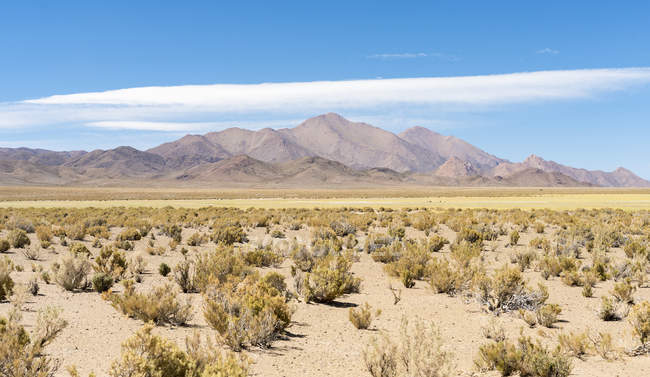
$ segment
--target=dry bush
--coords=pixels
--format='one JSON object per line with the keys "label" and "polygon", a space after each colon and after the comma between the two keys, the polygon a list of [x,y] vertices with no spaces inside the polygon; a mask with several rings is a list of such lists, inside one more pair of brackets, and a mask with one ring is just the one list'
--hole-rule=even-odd
{"label": "dry bush", "polygon": [[[240,351],[243,347],[251,346],[268,347],[284,330],[290,324],[293,311],[287,304],[285,292],[278,290],[279,286],[277,279],[264,279],[253,273],[240,282],[238,279],[230,280],[222,284],[209,286],[204,296],[203,314],[208,324],[219,333],[221,342],[227,345],[234,351]],[[274,285],[272,280],[276,280]]]}
{"label": "dry bush", "polygon": [[243,254],[243,258],[247,265],[251,266],[260,267],[275,267],[280,265],[284,259],[282,255],[274,251],[270,246],[265,247],[258,247]]}
{"label": "dry bush", "polygon": [[628,280],[623,282],[615,283],[613,288],[611,292],[612,296],[619,302],[627,304],[632,304],[634,301],[633,294],[636,290],[636,287],[632,285],[630,281]]}
{"label": "dry bush", "polygon": [[431,258],[430,253],[422,244],[417,244],[409,242],[405,242],[403,246],[403,250],[399,259],[386,265],[385,268],[389,275],[399,277],[406,288],[411,288],[414,284],[414,280],[420,280],[424,278],[427,271],[427,267],[428,263]]}
{"label": "dry bush", "polygon": [[426,239],[425,243],[427,248],[430,252],[439,252],[444,246],[444,245],[449,243],[449,240],[439,235],[434,235]]}
{"label": "dry bush", "polygon": [[41,257],[40,248],[36,247],[29,247],[29,246],[22,249],[21,248],[21,252],[26,259],[34,261],[38,261]]}
{"label": "dry bush", "polygon": [[53,340],[56,335],[68,324],[59,317],[60,311],[49,307],[38,313],[36,329],[31,337],[18,322],[19,315],[9,315],[8,319],[0,317],[0,375],[10,377],[54,377],[59,367],[58,361],[43,355],[43,347]]}
{"label": "dry bush", "polygon": [[95,259],[95,264],[93,267],[96,272],[106,274],[116,281],[123,279],[128,270],[128,263],[124,253],[116,250],[110,246],[104,246],[101,250],[99,254]]}
{"label": "dry bush", "polygon": [[598,312],[598,317],[604,321],[618,321],[627,316],[627,305],[621,303],[611,298],[603,296],[601,299],[601,306]]}
{"label": "dry bush", "polygon": [[84,239],[85,236],[87,231],[85,225],[83,224],[77,223],[79,224],[74,224],[66,227],[65,230],[64,235],[72,239],[72,240],[76,240],[80,241]]}
{"label": "dry bush", "polygon": [[650,341],[650,302],[644,301],[633,307],[628,318],[629,321],[633,328],[634,333],[638,336],[643,346],[647,346]]}
{"label": "dry bush", "polygon": [[581,333],[575,333],[571,332],[567,334],[558,334],[558,343],[561,349],[567,354],[573,357],[578,358],[582,360],[587,355],[591,352],[593,345],[589,337],[588,331],[587,333],[586,331]]}
{"label": "dry bush", "polygon": [[37,226],[35,231],[38,239],[42,242],[45,241],[50,242],[52,238],[52,231],[51,226],[42,225],[38,225],[40,226]]}
{"label": "dry bush", "polygon": [[113,361],[108,375],[112,377],[158,376],[173,377],[244,377],[248,375],[248,360],[228,352],[223,353],[218,351],[209,343],[207,347],[201,344],[198,334],[186,340],[187,351],[180,350],[177,345],[164,338],[152,334],[153,326],[149,324],[144,326],[122,344],[120,358]]}
{"label": "dry bush", "polygon": [[536,314],[537,323],[543,326],[548,328],[552,328],[554,323],[558,321],[557,317],[561,313],[561,309],[559,305],[555,304],[545,304],[537,309]]}
{"label": "dry bush", "polygon": [[349,256],[339,255],[330,255],[326,257],[318,259],[312,271],[306,274],[300,283],[302,289],[298,293],[303,296],[304,300],[308,302],[314,301],[323,303],[332,302],[337,298],[346,294],[358,292],[360,287],[361,279],[354,277],[350,270],[353,262]]}
{"label": "dry bush", "polygon": [[251,268],[247,266],[240,254],[235,252],[232,247],[223,247],[218,247],[214,252],[206,252],[197,255],[194,259],[190,260],[193,265],[194,271],[194,285],[197,291],[202,292],[210,285],[217,282],[222,283],[226,281],[230,276],[235,277],[242,278],[251,273]]}
{"label": "dry bush", "polygon": [[199,232],[195,232],[186,241],[188,246],[199,246],[203,243],[205,242],[205,237]]}
{"label": "dry bush", "polygon": [[221,243],[225,245],[232,245],[235,243],[244,243],[248,242],[246,234],[241,226],[226,226],[217,228],[212,235],[212,241],[217,243]]}
{"label": "dry bush", "polygon": [[511,246],[515,246],[518,244],[520,237],[520,235],[518,231],[517,230],[513,230],[510,234],[509,236],[510,244]]}
{"label": "dry bush", "polygon": [[27,235],[25,231],[21,229],[14,229],[8,233],[7,239],[13,248],[22,248],[26,246],[30,245],[31,242]]}
{"label": "dry bush", "polygon": [[500,269],[495,271],[493,277],[482,277],[476,284],[476,296],[480,303],[486,306],[488,310],[496,313],[507,312],[520,309],[535,311],[548,299],[548,293],[547,288],[540,284],[537,290],[533,290],[528,287],[519,269],[509,267],[505,265]]}
{"label": "dry bush", "polygon": [[2,258],[0,261],[0,302],[7,300],[13,293],[14,283],[10,275],[13,269],[13,266],[11,262],[8,258]]}
{"label": "dry bush", "polygon": [[117,240],[120,241],[136,241],[141,239],[142,237],[138,229],[134,228],[129,228],[125,229],[118,235]]}
{"label": "dry bush", "polygon": [[608,333],[600,332],[594,335],[588,335],[592,346],[595,352],[605,360],[614,360],[620,358],[620,353],[613,345],[612,336]]}
{"label": "dry bush", "polygon": [[190,293],[197,292],[194,263],[189,259],[186,258],[178,263],[173,270],[173,276],[174,280],[179,286],[184,293]]}
{"label": "dry bush", "polygon": [[388,377],[397,376],[420,377],[436,377],[451,376],[454,370],[451,353],[446,348],[438,330],[433,324],[427,324],[419,320],[410,326],[408,321],[404,316],[400,329],[399,343],[395,343],[384,334],[378,338],[373,338],[363,351],[363,358],[367,369],[373,377]]}
{"label": "dry bush", "polygon": [[11,245],[9,241],[5,239],[0,239],[0,253],[3,253],[7,251],[11,248]]}
{"label": "dry bush", "polygon": [[78,255],[82,255],[91,256],[91,253],[85,245],[79,242],[74,242],[76,243],[72,243],[69,247],[69,251],[73,254]]}
{"label": "dry bush", "polygon": [[504,328],[497,322],[496,318],[491,318],[488,324],[481,328],[483,336],[488,339],[494,340],[496,342],[505,340],[506,337]]}
{"label": "dry bush", "polygon": [[68,291],[83,290],[88,286],[87,276],[91,268],[91,263],[85,255],[79,255],[69,254],[59,261],[60,262],[52,266],[54,277],[54,281],[60,286]]}
{"label": "dry bush", "polygon": [[184,325],[191,320],[193,315],[191,302],[189,299],[183,303],[178,299],[178,293],[172,284],[168,283],[154,288],[148,293],[142,293],[136,292],[133,281],[124,279],[123,284],[125,289],[123,294],[111,294],[107,296],[113,306],[129,317],[136,318],[146,322],[152,322],[158,325],[165,324],[180,325]]}
{"label": "dry bush", "polygon": [[372,323],[373,317],[378,317],[381,311],[377,310],[373,315],[371,306],[367,302],[357,309],[353,308],[349,308],[349,321],[358,329],[368,329]]}
{"label": "dry bush", "polygon": [[481,371],[485,371],[498,370],[503,376],[507,376],[517,373],[521,376],[540,377],[563,377],[571,375],[572,365],[570,358],[559,347],[552,351],[545,347],[539,342],[533,342],[530,338],[521,336],[515,345],[507,340],[485,344],[480,346],[478,355],[475,360],[476,367]]}
{"label": "dry bush", "polygon": [[450,265],[449,261],[443,258],[433,258],[431,261],[429,269],[430,269],[429,275],[430,275],[429,283],[436,293],[445,293],[452,295],[459,291],[461,279],[460,273]]}

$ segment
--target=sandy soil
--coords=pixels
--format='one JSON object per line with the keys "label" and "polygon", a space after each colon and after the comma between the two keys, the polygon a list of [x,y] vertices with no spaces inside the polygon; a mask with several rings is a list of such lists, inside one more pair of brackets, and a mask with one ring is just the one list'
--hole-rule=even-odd
{"label": "sandy soil", "polygon": [[[361,293],[343,297],[333,305],[294,303],[296,310],[287,337],[276,342],[270,350],[254,350],[247,352],[253,361],[252,376],[368,376],[361,359],[361,351],[366,343],[380,331],[397,334],[402,316],[417,317],[435,322],[453,355],[458,375],[475,375],[473,360],[479,346],[487,341],[482,334],[482,328],[493,317],[505,328],[509,337],[516,338],[520,331],[553,344],[560,332],[587,330],[611,332],[618,346],[630,349],[635,344],[628,321],[603,322],[595,315],[600,303],[599,297],[609,292],[613,282],[599,283],[594,290],[594,298],[583,298],[580,287],[567,287],[557,277],[545,282],[550,290],[549,303],[561,304],[561,321],[552,329],[530,328],[512,313],[496,317],[481,310],[479,305],[464,298],[434,293],[425,282],[418,282],[413,289],[401,289],[401,301],[395,306],[388,285],[390,280],[380,263],[375,263],[367,254],[361,254],[360,259],[353,267],[354,273],[363,279]],[[70,324],[47,349],[48,354],[62,361],[59,376],[66,376],[65,366],[75,364],[83,376],[93,370],[98,376],[105,376],[112,360],[119,356],[121,343],[142,325],[141,321],[127,318],[94,292],[70,293],[55,285],[40,282],[41,292],[27,303],[23,321],[29,331],[34,326],[37,310],[49,305],[63,308],[63,316]],[[597,356],[588,356],[585,361],[574,359],[573,376],[650,376],[650,356],[624,357],[617,361],[608,362]],[[139,289],[149,289],[166,281],[156,270],[162,261],[173,267],[180,259],[180,253],[172,252],[162,256],[151,256],[144,253],[149,237],[136,243],[136,250],[129,253],[146,255],[148,270]],[[186,336],[196,330],[206,334],[214,333],[203,320],[200,295],[191,293],[196,313],[189,327],[157,327],[155,331],[182,345]],[[47,267],[61,256],[45,250],[40,261],[32,262],[13,248],[6,255],[26,270],[11,274],[17,283],[27,283],[34,273],[31,265]],[[368,330],[356,330],[348,320],[348,307],[366,303],[383,312]],[[507,261],[514,248],[505,246],[506,240],[500,237],[496,252],[485,251],[487,264],[496,268]],[[252,243],[287,242],[271,238],[261,227],[248,232]],[[304,242],[309,239],[309,230],[303,229],[299,231],[286,231],[287,237]],[[640,288],[635,295],[636,300],[650,300],[650,288]],[[288,285],[292,286],[289,259],[277,270],[289,278]],[[538,235],[532,233],[523,234],[517,248],[526,248],[530,239]],[[531,283],[542,281],[539,272],[528,270],[525,274]],[[452,241],[456,235],[442,225],[440,232]],[[215,244],[210,243],[199,247],[188,247],[194,251],[213,249]],[[156,236],[156,245],[166,245],[170,240],[163,236]],[[0,316],[8,311],[10,303],[0,303]],[[423,237],[422,233],[409,228],[409,237]],[[59,253],[64,251],[55,237],[55,250]],[[95,253],[99,252],[86,240],[85,245]],[[196,231],[185,229],[184,239]],[[34,234],[29,234],[33,244],[39,244]],[[392,281],[393,287],[401,287],[399,281]],[[112,229],[113,238],[121,229]],[[359,232],[360,245],[365,236]],[[614,254],[622,255],[622,251],[614,249]],[[443,253],[449,252],[449,246],[444,246]]]}

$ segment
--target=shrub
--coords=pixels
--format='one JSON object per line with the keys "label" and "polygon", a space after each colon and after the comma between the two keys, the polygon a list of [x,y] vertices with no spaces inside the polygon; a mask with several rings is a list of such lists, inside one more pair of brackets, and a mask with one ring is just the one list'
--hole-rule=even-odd
{"label": "shrub", "polygon": [[278,229],[271,231],[271,237],[273,238],[282,239],[286,237],[284,233],[280,230],[276,230]]}
{"label": "shrub", "polygon": [[38,279],[37,277],[33,277],[28,283],[27,288],[28,286],[28,291],[34,296],[36,296],[38,293],[40,288],[38,283]]}
{"label": "shrub", "polygon": [[575,333],[571,332],[568,334],[562,334],[558,335],[558,342],[561,349],[570,356],[575,357],[581,359],[591,351],[592,345],[587,332],[579,333]]}
{"label": "shrub", "polygon": [[386,334],[382,334],[379,338],[376,337],[371,339],[370,343],[366,346],[362,352],[364,363],[369,373],[374,377],[396,377],[398,364],[397,356],[398,348],[396,344],[394,344]]}
{"label": "shrub", "polygon": [[426,244],[430,252],[439,252],[444,246],[444,245],[449,243],[449,241],[445,238],[441,236],[437,235],[432,235],[434,236],[430,237],[426,240]]}
{"label": "shrub", "polygon": [[172,284],[167,284],[153,288],[149,293],[140,293],[135,291],[133,280],[124,280],[123,283],[125,289],[123,294],[112,294],[108,296],[113,306],[124,314],[132,318],[136,318],[146,322],[150,321],[158,325],[167,323],[175,325],[184,325],[192,319],[192,308],[191,303],[188,299],[184,304],[180,302],[177,297],[178,293]]}
{"label": "shrub", "polygon": [[463,228],[459,231],[457,235],[456,242],[458,243],[462,241],[466,241],[470,243],[474,243],[481,244],[483,240],[481,233],[480,234],[477,230],[470,228]]}
{"label": "shrub", "polygon": [[559,347],[552,351],[540,344],[539,342],[533,343],[531,339],[527,337],[520,337],[517,343],[513,344],[507,340],[485,344],[479,348],[479,353],[475,361],[475,365],[482,371],[498,370],[503,376],[508,376],[518,372],[520,376],[543,377],[564,377],[570,375],[572,368],[572,364],[569,358]]}
{"label": "shrub", "polygon": [[247,265],[258,267],[264,267],[277,266],[283,261],[283,257],[279,254],[272,250],[270,246],[265,248],[259,247],[247,252],[243,254],[243,258]]}
{"label": "shrub", "polygon": [[164,262],[160,264],[158,270],[160,275],[164,277],[165,277],[171,272],[171,268],[165,263]]}
{"label": "shrub", "polygon": [[59,311],[49,307],[38,313],[36,328],[31,337],[17,321],[16,317],[11,316],[7,319],[0,317],[0,370],[4,376],[13,377],[25,376],[54,377],[58,369],[58,363],[43,354],[43,348],[68,324],[59,317]]}
{"label": "shrub", "polygon": [[637,256],[640,256],[645,257],[647,253],[646,248],[646,246],[638,241],[631,241],[624,246],[624,251],[627,257],[629,258],[633,258]]}
{"label": "shrub", "polygon": [[519,233],[517,230],[513,230],[510,234],[509,238],[510,240],[510,244],[511,246],[515,246],[518,244],[520,237]]}
{"label": "shrub", "polygon": [[244,243],[248,242],[245,232],[241,226],[227,226],[223,227],[220,227],[216,229],[212,236],[212,240],[217,243],[222,243],[225,245],[231,245],[235,243]]}
{"label": "shrub", "polygon": [[111,275],[101,272],[95,274],[92,278],[92,285],[94,290],[100,293],[106,292],[114,285],[114,281]]}
{"label": "shrub", "polygon": [[436,293],[445,293],[452,295],[458,290],[461,279],[458,271],[452,268],[447,260],[443,258],[433,258],[430,267],[430,276],[429,283]]}
{"label": "shrub", "polygon": [[75,225],[68,226],[65,230],[65,235],[71,239],[80,241],[84,239],[86,234],[86,228],[84,224],[73,224]]}
{"label": "shrub", "polygon": [[350,234],[354,235],[356,232],[356,227],[344,221],[334,221],[330,223],[330,227],[335,234],[340,237],[344,237],[350,235]]}
{"label": "shrub", "polygon": [[546,287],[540,284],[537,291],[528,288],[519,269],[507,267],[505,264],[501,269],[497,270],[491,278],[485,277],[479,280],[476,285],[477,297],[480,303],[487,306],[488,310],[498,313],[503,312],[507,312],[520,309],[535,311],[548,299],[548,293]]}
{"label": "shrub", "polygon": [[427,324],[418,320],[412,326],[404,316],[400,328],[399,343],[394,343],[384,334],[379,339],[373,338],[363,351],[363,356],[366,367],[372,376],[425,376],[436,377],[451,376],[454,370],[451,353],[446,350],[438,329],[432,324]]}
{"label": "shrub", "polygon": [[628,304],[634,303],[633,294],[637,288],[631,284],[629,280],[623,282],[615,283],[612,291],[610,292],[615,299],[620,302]]}
{"label": "shrub", "polygon": [[91,254],[87,247],[84,244],[77,242],[73,243],[69,246],[69,251],[74,254],[77,255],[81,254],[82,255],[90,256]]}
{"label": "shrub", "polygon": [[72,254],[65,257],[57,264],[53,265],[54,281],[60,286],[69,291],[82,290],[88,286],[87,275],[91,269],[91,265],[87,257],[80,255],[72,255]]}
{"label": "shrub", "polygon": [[331,255],[319,259],[311,272],[306,274],[302,283],[302,292],[299,292],[304,298],[308,302],[312,301],[325,303],[334,301],[337,298],[345,294],[358,292],[360,286],[361,280],[354,277],[350,270],[352,263],[349,257],[341,255]]}
{"label": "shrub", "polygon": [[174,268],[174,279],[184,293],[196,292],[195,272],[194,263],[188,259],[184,259],[177,264]]}
{"label": "shrub", "polygon": [[51,241],[52,237],[52,233],[51,226],[39,225],[41,226],[36,227],[36,230],[35,230],[37,237],[41,242],[46,241]]}
{"label": "shrub", "polygon": [[26,247],[21,250],[21,252],[26,259],[30,260],[35,261],[39,260],[41,255],[40,253],[40,249],[37,247]]}
{"label": "shrub", "polygon": [[190,377],[244,377],[248,375],[248,361],[231,353],[222,353],[213,348],[211,344],[206,347],[201,344],[199,335],[195,333],[194,337],[186,339],[187,351],[182,351],[172,342],[159,336],[152,334],[153,326],[148,323],[122,344],[120,359],[114,360],[109,371],[108,375],[112,377],[141,376]]}
{"label": "shrub", "polygon": [[95,264],[94,268],[96,272],[103,273],[109,276],[116,281],[123,279],[128,269],[128,263],[125,255],[123,252],[116,250],[110,246],[106,246],[101,249],[99,254],[95,260]]}
{"label": "shrub", "polygon": [[538,323],[543,326],[548,328],[552,328],[554,323],[557,322],[557,316],[561,313],[561,309],[559,305],[555,304],[547,304],[537,309],[536,318]]}
{"label": "shrub", "polygon": [[280,291],[266,281],[255,274],[247,277],[240,283],[231,280],[221,285],[211,285],[207,290],[204,296],[203,314],[208,324],[219,333],[221,341],[235,351],[239,351],[243,348],[249,346],[268,347],[291,322],[292,311],[286,303],[284,292]]}
{"label": "shrub", "polygon": [[7,238],[13,248],[23,248],[31,243],[25,231],[21,229],[14,229],[10,231]]}
{"label": "shrub", "polygon": [[229,276],[242,278],[249,274],[251,270],[245,263],[240,254],[236,254],[232,248],[226,247],[218,247],[214,252],[208,253],[204,253],[197,255],[193,261],[195,277],[194,278],[194,285],[199,292],[204,292],[208,285],[218,282],[222,283],[226,281]]}
{"label": "shrub", "polygon": [[0,239],[0,253],[3,253],[9,250],[11,246],[10,242],[8,240],[4,239]]}
{"label": "shrub", "polygon": [[538,222],[536,223],[535,224],[535,229],[536,233],[540,234],[544,233],[545,229],[545,227],[543,223]]}
{"label": "shrub", "polygon": [[625,315],[622,308],[612,299],[607,297],[601,297],[601,306],[598,312],[598,316],[604,321],[617,321],[623,318]]}
{"label": "shrub", "polygon": [[202,235],[198,232],[197,232],[193,234],[187,239],[187,245],[190,246],[200,246],[204,241],[204,239]]}
{"label": "shrub", "polygon": [[629,318],[630,324],[632,325],[634,333],[640,338],[641,343],[645,346],[650,342],[650,302],[646,301],[643,301],[632,308]]}
{"label": "shrub", "polygon": [[138,229],[134,228],[129,228],[125,229],[118,235],[117,240],[120,241],[136,241],[141,239],[142,237]]}
{"label": "shrub", "polygon": [[5,300],[13,294],[14,282],[10,276],[12,269],[12,264],[8,258],[2,258],[0,261],[0,302]]}
{"label": "shrub", "polygon": [[[373,318],[373,314],[371,311],[371,307],[367,302],[357,309],[353,308],[349,308],[349,321],[358,329],[368,329],[371,323]],[[374,316],[378,315],[378,311]]]}

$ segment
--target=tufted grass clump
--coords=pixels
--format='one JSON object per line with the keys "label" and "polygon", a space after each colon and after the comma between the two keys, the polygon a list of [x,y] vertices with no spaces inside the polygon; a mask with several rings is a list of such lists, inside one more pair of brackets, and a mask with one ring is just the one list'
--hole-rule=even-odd
{"label": "tufted grass clump", "polygon": [[346,294],[359,292],[361,279],[354,277],[351,271],[352,261],[349,256],[341,255],[330,255],[318,259],[311,271],[303,276],[296,275],[296,279],[299,279],[300,290],[298,293],[303,296],[304,300],[307,302],[329,303]]}
{"label": "tufted grass clump", "polygon": [[360,329],[368,329],[371,324],[373,319],[380,315],[381,311],[377,310],[374,314],[370,305],[366,301],[366,303],[358,308],[349,308],[349,320],[355,328]]}

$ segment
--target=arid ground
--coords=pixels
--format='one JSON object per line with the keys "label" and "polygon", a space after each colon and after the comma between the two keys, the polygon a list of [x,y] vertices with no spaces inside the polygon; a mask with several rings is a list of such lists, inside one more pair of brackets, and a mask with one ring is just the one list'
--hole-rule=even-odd
{"label": "arid ground", "polygon": [[[175,342],[184,350],[185,339],[196,331],[213,339],[220,333],[204,317],[206,290],[180,293],[176,265],[222,248],[262,276],[278,271],[286,280],[286,305],[293,310],[290,321],[265,347],[246,344],[239,353],[250,358],[249,374],[255,376],[371,376],[362,357],[372,339],[386,335],[400,348],[400,324],[403,319],[434,325],[438,330],[452,375],[499,375],[498,371],[477,364],[480,346],[496,342],[486,337],[487,328],[502,330],[508,343],[515,344],[523,335],[540,342],[550,356],[560,344],[559,335],[583,336],[581,347],[562,345],[557,352],[569,362],[571,376],[649,376],[650,358],[630,320],[635,308],[650,300],[648,279],[650,255],[650,195],[646,192],[582,192],[553,192],[537,197],[533,193],[480,196],[474,192],[467,196],[356,198],[343,197],[249,198],[178,197],[165,201],[147,196],[100,201],[95,197],[63,202],[59,196],[39,203],[14,192],[0,204],[0,240],[13,238],[18,230],[24,230],[30,245],[8,248],[0,257],[11,260],[15,293],[37,281],[39,292],[20,303],[21,321],[28,333],[35,330],[38,313],[47,307],[59,308],[67,326],[46,346],[43,357],[59,360],[58,376],[66,376],[66,366],[75,365],[82,377],[93,371],[99,376],[108,375],[112,362],[120,357],[122,343],[144,325],[144,321],[119,309],[115,302],[126,290],[117,280],[135,280],[135,291],[145,293],[166,283],[178,290],[178,300],[191,299],[193,315],[183,324],[158,323],[153,332]],[[140,271],[129,267],[112,275],[116,283],[103,295],[90,285],[67,290],[55,281],[60,265],[79,243],[85,246],[92,269],[88,271],[88,280],[95,274],[102,247],[112,247],[132,265],[140,255]],[[331,301],[304,293],[295,281],[304,277],[297,271],[305,260],[315,263],[331,256],[344,256],[351,264],[349,276],[360,280],[360,288],[336,295]],[[549,290],[546,301],[522,308],[493,307],[481,294],[481,281],[495,281],[503,268],[521,272],[523,292],[532,293],[540,282]],[[367,329],[356,329],[349,319],[349,311],[361,308],[366,303],[380,312]],[[540,324],[539,309],[556,303],[561,311],[549,324]],[[242,231],[243,239],[218,245],[220,232],[229,227]],[[603,319],[603,297],[610,298],[617,318]],[[10,297],[0,304],[0,316],[6,316],[17,305]],[[272,262],[256,262],[246,256],[262,249]],[[449,289],[440,289],[443,271],[455,273]],[[180,242],[174,241],[167,230],[171,224],[180,227]],[[135,228],[140,235],[124,243],[124,235]],[[164,278],[158,270],[162,262],[173,270]],[[417,271],[419,263],[422,271],[406,279],[405,271]],[[434,240],[444,240],[439,250],[430,246]],[[43,272],[49,272],[50,283],[43,281]],[[315,276],[316,267],[303,271]],[[229,346],[217,342],[216,347],[226,350]],[[446,270],[439,261],[450,261]],[[610,334],[611,345],[602,339]]]}

